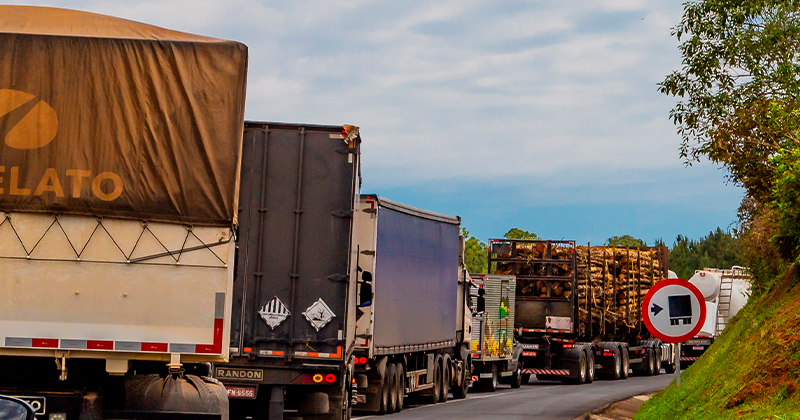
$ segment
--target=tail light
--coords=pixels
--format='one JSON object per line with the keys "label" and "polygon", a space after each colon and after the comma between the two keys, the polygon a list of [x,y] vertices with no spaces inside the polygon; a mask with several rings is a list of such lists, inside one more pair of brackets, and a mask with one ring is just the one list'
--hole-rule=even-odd
{"label": "tail light", "polygon": [[569,349],[573,348],[573,344],[569,344],[565,343],[564,345],[563,343],[563,348],[565,349]]}
{"label": "tail light", "polygon": [[368,359],[365,357],[355,357],[354,359],[354,363],[357,365],[364,365],[368,363]]}
{"label": "tail light", "polygon": [[335,374],[330,373],[326,374],[322,373],[303,373],[292,381],[292,384],[331,384],[335,382],[337,378]]}

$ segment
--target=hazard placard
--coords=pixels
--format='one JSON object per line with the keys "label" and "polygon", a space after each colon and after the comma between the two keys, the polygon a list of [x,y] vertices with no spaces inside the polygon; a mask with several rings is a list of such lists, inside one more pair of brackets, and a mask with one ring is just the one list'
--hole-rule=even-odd
{"label": "hazard placard", "polygon": [[701,329],[706,316],[706,303],[700,290],[694,285],[684,279],[667,279],[658,282],[651,288],[643,299],[642,312],[642,318],[649,331],[656,337],[667,343],[682,343],[694,337]]}

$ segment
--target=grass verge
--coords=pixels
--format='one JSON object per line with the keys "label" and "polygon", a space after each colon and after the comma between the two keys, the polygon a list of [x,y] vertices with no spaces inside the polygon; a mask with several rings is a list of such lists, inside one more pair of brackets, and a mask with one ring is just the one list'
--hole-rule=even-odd
{"label": "grass verge", "polygon": [[634,420],[689,419],[693,420],[742,419],[800,419],[800,393],[797,386],[800,381],[800,286],[797,282],[799,272],[794,266],[785,276],[777,288],[757,300],[753,300],[735,317],[722,334],[700,359],[682,373],[681,387],[677,388],[674,381],[665,389],[645,403],[637,413]]}

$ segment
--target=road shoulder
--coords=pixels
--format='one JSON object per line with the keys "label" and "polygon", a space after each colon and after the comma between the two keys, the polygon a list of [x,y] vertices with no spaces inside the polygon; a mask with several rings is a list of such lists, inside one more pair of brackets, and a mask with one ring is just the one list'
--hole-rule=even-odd
{"label": "road shoulder", "polygon": [[575,420],[631,420],[640,406],[655,394],[647,394],[645,395],[639,395],[605,405],[597,409],[576,418]]}

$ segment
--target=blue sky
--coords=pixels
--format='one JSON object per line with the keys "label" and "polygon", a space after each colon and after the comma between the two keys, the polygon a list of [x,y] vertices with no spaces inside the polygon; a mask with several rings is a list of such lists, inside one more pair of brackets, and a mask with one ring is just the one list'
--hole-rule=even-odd
{"label": "blue sky", "polygon": [[681,64],[676,41],[669,31],[682,17],[680,0],[584,0],[554,1],[446,0],[429,1],[325,0],[250,1],[186,0],[130,1],[106,0],[59,0],[21,3],[63,7],[113,15],[179,30],[245,42],[250,54],[246,117],[255,120],[359,125],[363,140],[363,191],[379,194],[423,208],[461,216],[465,226],[478,238],[501,237],[511,226],[526,229],[545,237],[599,243],[614,235],[630,234],[650,242],[659,237],[671,244],[678,233],[697,239],[719,226],[725,229],[734,221],[742,190],[725,182],[725,173],[708,163],[685,167],[678,154],[679,138],[667,115],[676,101],[657,92],[656,83]]}

